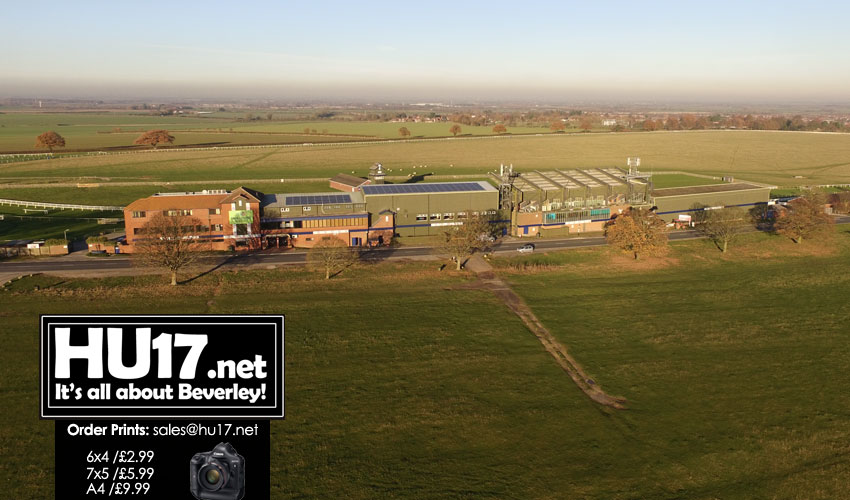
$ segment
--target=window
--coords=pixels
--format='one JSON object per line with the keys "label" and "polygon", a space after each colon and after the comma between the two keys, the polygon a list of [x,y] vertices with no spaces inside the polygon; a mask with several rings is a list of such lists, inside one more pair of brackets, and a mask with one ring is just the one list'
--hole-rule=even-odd
{"label": "window", "polygon": [[243,201],[244,200],[240,199],[238,201],[238,206],[241,207],[242,207],[243,203]]}
{"label": "window", "polygon": [[308,212],[312,210],[312,206],[303,206],[302,209],[303,212]]}
{"label": "window", "polygon": [[144,228],[134,228],[133,232],[135,236],[136,235],[140,235],[145,233]]}
{"label": "window", "polygon": [[430,220],[439,220],[440,218],[440,214],[438,213],[432,213],[430,216]]}
{"label": "window", "polygon": [[282,213],[286,213],[290,211],[290,208],[288,207],[284,207],[280,209],[281,214]]}
{"label": "window", "polygon": [[457,214],[457,218],[460,219],[467,219],[467,213],[465,212],[458,212]]}
{"label": "window", "polygon": [[313,241],[313,238],[308,238],[310,237],[306,238],[306,241]]}
{"label": "window", "polygon": [[195,229],[199,232],[209,232],[209,226],[203,225],[198,225]]}
{"label": "window", "polygon": [[166,215],[171,217],[176,216],[188,216],[192,215],[192,210],[180,209],[171,209],[173,210],[168,210],[166,211]]}
{"label": "window", "polygon": [[417,213],[416,218],[417,221],[421,221],[428,220],[428,215],[426,214],[418,214]]}
{"label": "window", "polygon": [[454,214],[452,213],[444,213],[443,216],[443,220],[450,220],[454,219]]}
{"label": "window", "polygon": [[146,217],[146,212],[144,211],[133,211],[132,213],[132,217],[135,218],[142,218]]}
{"label": "window", "polygon": [[211,215],[220,215],[221,211],[220,208],[212,208],[208,210],[208,214]]}
{"label": "window", "polygon": [[223,231],[223,225],[221,224],[215,224],[213,225],[212,226],[212,230],[217,231]]}

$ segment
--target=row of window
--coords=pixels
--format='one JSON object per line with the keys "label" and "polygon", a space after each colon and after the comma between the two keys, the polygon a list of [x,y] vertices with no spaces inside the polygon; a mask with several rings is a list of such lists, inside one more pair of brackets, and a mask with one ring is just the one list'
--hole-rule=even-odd
{"label": "row of window", "polygon": [[604,218],[610,218],[610,208],[605,208],[603,209],[598,209],[577,211],[551,212],[545,214],[545,223],[560,223],[585,220]]}
{"label": "row of window", "polygon": [[[456,213],[446,213],[416,214],[416,221],[439,220],[468,219],[468,212],[458,212]],[[473,217],[489,215],[496,215],[496,210],[480,211],[474,211],[470,213]]]}
{"label": "row of window", "polygon": [[[173,209],[165,211],[165,215],[170,216],[190,216],[195,215],[195,210],[185,210],[187,209],[175,210]],[[210,209],[199,209],[198,212],[205,211],[209,215],[221,215],[221,208],[212,208]],[[132,218],[146,218],[146,211],[132,211]]]}
{"label": "row of window", "polygon": [[261,228],[266,229],[295,228],[323,228],[353,226],[368,226],[368,217],[364,216],[363,217],[347,218],[327,218],[308,220],[294,220],[279,222],[263,222]]}
{"label": "row of window", "polygon": [[[224,226],[221,224],[216,224],[209,226],[205,225],[189,226],[182,226],[181,231],[185,233],[190,233],[194,232],[201,233],[206,233],[211,231],[216,232],[220,232],[224,230]],[[134,228],[134,234],[137,235],[141,234],[145,234],[145,227]]]}

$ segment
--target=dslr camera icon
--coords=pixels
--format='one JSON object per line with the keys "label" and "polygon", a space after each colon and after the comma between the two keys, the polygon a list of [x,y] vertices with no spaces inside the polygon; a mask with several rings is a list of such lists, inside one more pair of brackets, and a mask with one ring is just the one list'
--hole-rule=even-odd
{"label": "dslr camera icon", "polygon": [[190,491],[197,500],[240,500],[245,494],[245,458],[239,455],[230,443],[219,443],[209,452],[195,453],[190,462]]}

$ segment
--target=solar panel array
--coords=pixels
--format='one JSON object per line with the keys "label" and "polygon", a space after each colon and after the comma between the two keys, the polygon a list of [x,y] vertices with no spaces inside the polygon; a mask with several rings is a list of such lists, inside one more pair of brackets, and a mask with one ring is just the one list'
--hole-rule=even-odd
{"label": "solar panel array", "polygon": [[312,195],[290,196],[286,196],[286,205],[321,205],[348,203],[352,203],[351,197],[347,194],[330,194],[326,195]]}
{"label": "solar panel array", "polygon": [[361,188],[365,195],[405,194],[423,194],[428,193],[451,192],[483,191],[486,189],[478,183],[472,182],[464,182],[462,183],[436,183],[404,184],[392,185],[388,184],[378,185],[366,185]]}

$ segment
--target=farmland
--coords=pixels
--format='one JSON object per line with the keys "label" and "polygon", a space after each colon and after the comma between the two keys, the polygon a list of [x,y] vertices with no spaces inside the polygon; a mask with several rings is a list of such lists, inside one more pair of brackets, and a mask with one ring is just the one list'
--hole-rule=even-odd
{"label": "farmland", "polygon": [[[87,113],[83,112],[63,113],[52,112],[36,113],[11,112],[0,114],[0,152],[25,151],[34,150],[35,137],[51,129],[66,138],[66,149],[73,150],[108,148],[128,148],[143,131],[154,129],[168,129],[175,137],[174,146],[262,144],[275,144],[399,138],[399,128],[405,126],[411,133],[411,137],[438,137],[449,136],[451,123],[402,123],[380,122],[314,121],[272,121],[266,120],[244,121],[245,114],[219,113],[208,115],[179,115],[155,116],[141,112],[131,113]],[[463,126],[462,135],[492,135],[492,127],[477,126]],[[511,127],[509,132],[520,134],[550,132],[546,127]],[[285,113],[273,113],[280,117]]]}
{"label": "farmland", "polygon": [[[850,421],[847,417],[850,358],[846,336],[850,233],[844,225],[832,245],[795,244],[766,234],[750,234],[723,256],[705,240],[675,244],[667,257],[636,264],[604,248],[497,260],[497,270],[606,391],[628,399],[628,411],[604,411],[588,400],[550,358],[526,327],[488,292],[458,288],[471,278],[456,272],[439,272],[433,262],[363,265],[328,283],[301,268],[211,273],[181,287],[168,287],[161,276],[97,279],[25,278],[1,290],[4,320],[0,329],[8,347],[0,352],[0,373],[9,407],[22,409],[0,416],[0,449],[17,450],[0,463],[0,478],[10,498],[43,499],[53,495],[52,422],[37,420],[37,318],[42,313],[286,313],[286,420],[272,423],[272,498],[338,497],[663,499],[842,498],[850,468]],[[376,304],[380,304],[380,320],[373,320]]]}

